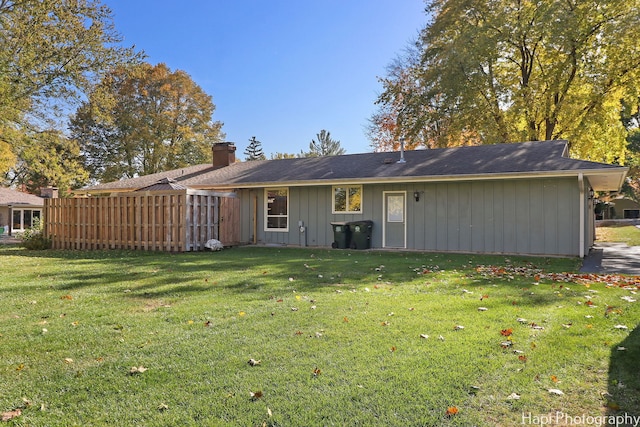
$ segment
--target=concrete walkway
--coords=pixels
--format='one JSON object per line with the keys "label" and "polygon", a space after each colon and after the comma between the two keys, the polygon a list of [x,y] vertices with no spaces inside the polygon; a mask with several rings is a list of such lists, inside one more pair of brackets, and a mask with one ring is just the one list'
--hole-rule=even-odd
{"label": "concrete walkway", "polygon": [[623,243],[616,243],[600,242],[595,244],[583,261],[583,265],[580,271],[587,273],[617,274],[640,275],[640,246],[628,246]]}

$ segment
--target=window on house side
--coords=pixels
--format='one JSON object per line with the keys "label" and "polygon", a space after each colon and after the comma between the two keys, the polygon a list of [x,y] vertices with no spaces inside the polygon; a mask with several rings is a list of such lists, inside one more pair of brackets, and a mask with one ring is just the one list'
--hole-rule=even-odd
{"label": "window on house side", "polygon": [[362,213],[362,186],[359,185],[355,186],[333,186],[333,213]]}
{"label": "window on house side", "polygon": [[288,188],[270,188],[265,190],[265,210],[266,214],[265,229],[267,231],[280,231],[284,232],[288,231]]}

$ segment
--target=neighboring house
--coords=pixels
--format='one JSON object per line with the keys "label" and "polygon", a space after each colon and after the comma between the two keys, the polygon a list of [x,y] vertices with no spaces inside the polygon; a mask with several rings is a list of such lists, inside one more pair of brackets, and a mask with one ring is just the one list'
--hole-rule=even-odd
{"label": "neighboring house", "polygon": [[41,218],[44,203],[44,199],[41,197],[7,188],[0,188],[0,234],[7,235],[12,235],[17,232],[21,232],[33,225],[34,219]]}
{"label": "neighboring house", "polygon": [[617,198],[604,202],[599,202],[596,207],[596,220],[617,219],[640,219],[640,204],[630,199],[622,197]]}
{"label": "neighboring house", "polygon": [[619,191],[629,168],[568,158],[568,141],[544,141],[452,148],[274,160],[235,162],[235,146],[229,142],[213,146],[213,163],[195,166],[84,188],[80,194],[108,194],[133,191],[167,179],[194,190],[235,191],[240,200],[240,241],[247,244],[254,243],[300,246],[331,247],[335,239],[331,222],[371,220],[372,224],[370,247],[427,251],[585,256],[594,240],[593,191]]}

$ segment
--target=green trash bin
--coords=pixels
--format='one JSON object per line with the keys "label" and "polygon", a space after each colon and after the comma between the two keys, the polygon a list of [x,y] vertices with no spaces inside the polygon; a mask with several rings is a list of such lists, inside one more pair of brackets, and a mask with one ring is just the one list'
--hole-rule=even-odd
{"label": "green trash bin", "polygon": [[373,223],[373,221],[369,220],[363,220],[361,221],[356,221],[348,223],[351,234],[351,243],[350,247],[356,249],[367,249],[371,248],[371,238]]}
{"label": "green trash bin", "polygon": [[333,248],[345,249],[349,248],[350,242],[350,228],[347,222],[330,222],[333,228],[334,236],[334,241],[332,244]]}

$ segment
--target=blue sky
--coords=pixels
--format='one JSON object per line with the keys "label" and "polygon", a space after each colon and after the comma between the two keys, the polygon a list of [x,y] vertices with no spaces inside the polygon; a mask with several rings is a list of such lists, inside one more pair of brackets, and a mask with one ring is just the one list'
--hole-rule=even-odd
{"label": "blue sky", "polygon": [[372,151],[365,133],[367,121],[376,108],[374,101],[383,88],[376,78],[385,76],[385,69],[415,38],[426,21],[423,0],[171,0],[103,0],[113,11],[116,30],[124,37],[124,43],[145,51],[151,64],[165,63],[173,70],[184,70],[212,98],[216,108],[212,119],[223,122],[227,140],[237,144],[237,157],[243,159],[248,140],[254,135],[259,140],[266,155],[277,152],[296,153],[308,149],[310,143],[323,128],[350,154]]}

